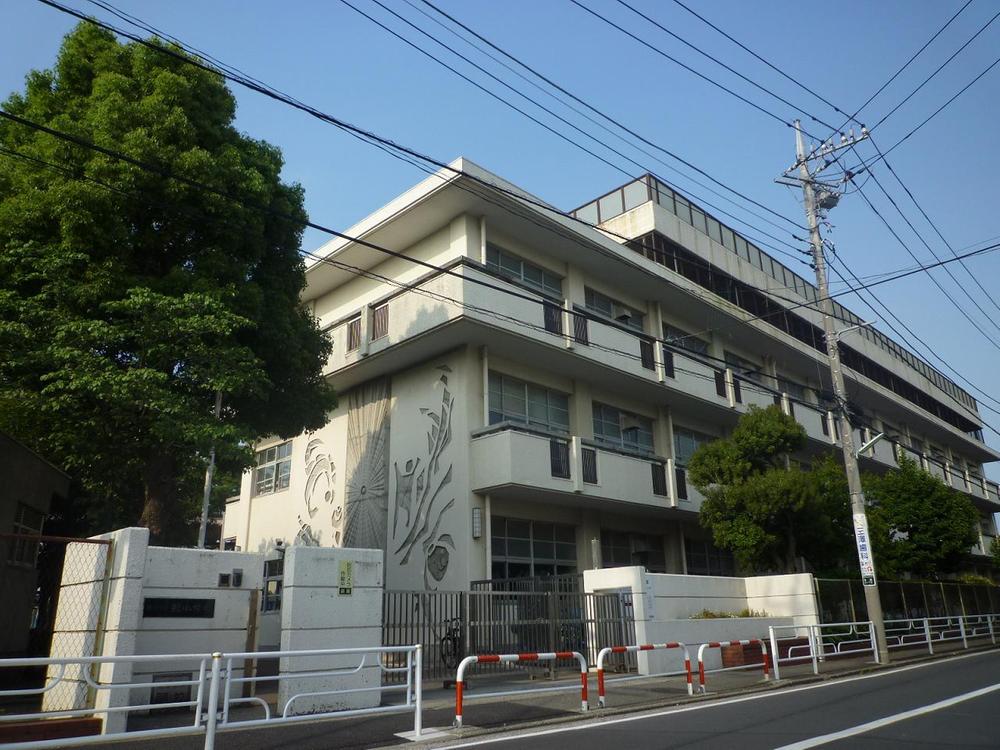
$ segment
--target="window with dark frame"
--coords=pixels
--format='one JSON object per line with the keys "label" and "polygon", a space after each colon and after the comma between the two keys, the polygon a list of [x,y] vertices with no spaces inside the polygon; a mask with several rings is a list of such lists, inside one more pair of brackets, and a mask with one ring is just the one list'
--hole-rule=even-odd
{"label": "window with dark frame", "polygon": [[354,351],[360,348],[361,344],[361,317],[359,316],[347,322],[347,352]]}
{"label": "window with dark frame", "polygon": [[29,505],[18,502],[12,526],[12,533],[18,536],[11,541],[7,548],[7,562],[33,568],[36,564],[39,547],[39,541],[30,537],[39,537],[42,533],[45,518],[45,514]]}
{"label": "window with dark frame", "polygon": [[491,520],[491,574],[493,579],[525,578],[572,574],[577,573],[576,528],[570,525],[493,516]]}
{"label": "window with dark frame", "polygon": [[559,433],[569,433],[569,412],[568,395],[491,370],[488,377],[489,405],[489,424],[495,424],[507,421],[520,423]]}
{"label": "window with dark frame", "polygon": [[389,319],[389,305],[386,303],[372,309],[372,340],[376,340],[388,335]]}

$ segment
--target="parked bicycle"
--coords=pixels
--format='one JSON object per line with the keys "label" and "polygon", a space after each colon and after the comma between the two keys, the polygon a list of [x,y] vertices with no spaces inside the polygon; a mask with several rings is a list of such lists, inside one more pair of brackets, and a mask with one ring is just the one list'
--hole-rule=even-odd
{"label": "parked bicycle", "polygon": [[457,617],[444,621],[445,633],[439,641],[439,650],[442,662],[447,669],[455,669],[465,656],[463,629],[463,620]]}

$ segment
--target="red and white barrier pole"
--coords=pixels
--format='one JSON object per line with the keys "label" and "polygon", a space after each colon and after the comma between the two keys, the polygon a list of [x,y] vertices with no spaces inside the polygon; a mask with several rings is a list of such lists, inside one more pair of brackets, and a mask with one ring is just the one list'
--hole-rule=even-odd
{"label": "red and white barrier pole", "polygon": [[721,648],[725,646],[733,646],[760,645],[762,651],[764,680],[770,680],[770,657],[766,642],[758,639],[751,639],[749,640],[738,640],[719,642],[712,642],[701,644],[697,653],[699,681],[699,692],[706,693],[706,681],[705,676],[706,672],[704,662],[704,653],[707,648]]}
{"label": "red and white barrier pole", "polygon": [[567,659],[576,659],[580,665],[581,685],[581,711],[587,711],[589,707],[588,700],[588,669],[586,659],[580,652],[547,652],[508,654],[485,654],[465,657],[459,664],[456,674],[456,705],[454,726],[460,729],[463,725],[463,710],[464,676],[466,668],[470,665],[476,663],[502,663],[552,661]]}
{"label": "red and white barrier pole", "polygon": [[606,706],[605,693],[605,686],[603,662],[606,656],[610,654],[633,653],[644,651],[671,649],[683,649],[686,676],[689,696],[693,694],[690,655],[688,647],[684,643],[678,642],[669,643],[606,647],[599,652],[597,662],[598,699],[600,709]]}

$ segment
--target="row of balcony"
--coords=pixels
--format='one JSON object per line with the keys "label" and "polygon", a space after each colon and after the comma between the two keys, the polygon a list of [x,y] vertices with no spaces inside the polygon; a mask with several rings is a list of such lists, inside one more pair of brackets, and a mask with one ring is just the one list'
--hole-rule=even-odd
{"label": "row of balcony", "polygon": [[[831,412],[797,400],[737,374],[730,368],[712,365],[665,346],[622,326],[595,325],[548,300],[534,305],[500,291],[503,287],[522,295],[526,291],[475,266],[457,263],[452,270],[455,275],[434,275],[421,284],[369,305],[359,314],[332,325],[333,349],[326,372],[334,372],[358,363],[369,356],[464,317],[562,349],[568,349],[589,362],[660,385],[676,393],[719,409],[745,413],[752,406],[765,407],[776,404],[802,424],[810,440],[829,446],[837,445],[836,422]],[[951,486],[982,501],[1000,504],[1000,488],[997,484],[899,444],[882,439],[860,456],[887,467],[897,467],[899,452],[910,454],[921,466]],[[633,457],[611,458],[613,451],[594,445],[574,445],[571,440],[564,449],[571,476],[551,478],[579,483],[584,493],[595,485],[584,480],[583,465],[597,455],[606,463],[646,460]],[[698,495],[693,488],[683,489],[683,467],[674,467],[669,459],[658,459],[666,476],[667,493],[653,495],[653,469],[645,470],[642,492],[636,496],[662,505],[664,496],[674,505],[687,501],[681,495]],[[854,445],[861,446],[873,435],[866,429],[857,429]],[[513,431],[508,439],[527,440],[528,432]],[[469,279],[484,281],[497,288],[485,287]],[[579,473],[573,474],[574,462],[579,463]],[[632,498],[627,492],[613,497]]]}
{"label": "row of balcony", "polygon": [[519,486],[550,493],[568,493],[593,499],[634,504],[650,507],[697,511],[704,497],[687,482],[685,469],[675,464],[673,459],[627,451],[575,436],[560,435],[515,423],[505,422],[472,432],[472,490],[485,494],[499,487]]}

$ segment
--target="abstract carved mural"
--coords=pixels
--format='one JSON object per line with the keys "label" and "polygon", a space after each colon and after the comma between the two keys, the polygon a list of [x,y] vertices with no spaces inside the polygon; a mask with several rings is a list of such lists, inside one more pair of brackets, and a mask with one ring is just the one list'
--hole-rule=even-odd
{"label": "abstract carved mural", "polygon": [[331,455],[322,439],[313,437],[308,441],[305,451],[304,460],[306,480],[303,496],[306,514],[298,516],[299,530],[295,543],[307,546],[320,546],[323,542],[324,531],[329,529],[330,536],[328,544],[339,546],[342,534],[344,510],[342,501],[336,497],[335,489],[336,469]]}
{"label": "abstract carved mural", "polygon": [[441,388],[440,405],[430,409],[421,407],[419,411],[427,423],[427,455],[406,460],[401,470],[398,461],[394,466],[396,480],[394,506],[393,541],[403,536],[394,553],[400,557],[399,564],[405,566],[415,559],[422,567],[425,588],[435,589],[445,576],[456,546],[453,537],[442,529],[447,513],[455,506],[455,499],[451,486],[453,475],[453,464],[445,455],[452,441],[452,414],[455,400],[448,386],[449,367],[443,365],[436,368],[440,373],[435,385]]}
{"label": "abstract carved mural", "polygon": [[347,454],[346,463],[345,513],[342,546],[386,550],[388,517],[388,465],[389,397],[388,379],[381,379],[364,385],[351,392],[348,398]]}

